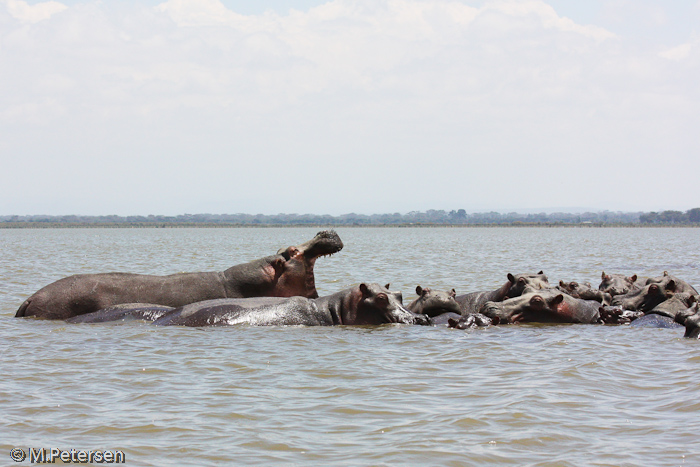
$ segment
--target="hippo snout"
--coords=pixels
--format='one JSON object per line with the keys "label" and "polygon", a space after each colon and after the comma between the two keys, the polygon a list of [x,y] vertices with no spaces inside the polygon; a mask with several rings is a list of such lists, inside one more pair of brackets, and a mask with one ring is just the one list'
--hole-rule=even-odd
{"label": "hippo snout", "polygon": [[413,316],[414,320],[413,324],[418,325],[431,325],[430,319],[429,319],[427,315],[423,314],[414,314]]}
{"label": "hippo snout", "polygon": [[492,317],[496,316],[503,310],[503,306],[497,302],[493,302],[489,301],[484,304],[478,312],[488,317]]}

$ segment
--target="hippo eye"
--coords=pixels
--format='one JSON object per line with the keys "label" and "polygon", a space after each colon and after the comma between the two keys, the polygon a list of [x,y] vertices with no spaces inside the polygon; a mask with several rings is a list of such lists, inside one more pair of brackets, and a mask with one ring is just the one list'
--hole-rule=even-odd
{"label": "hippo eye", "polygon": [[386,303],[388,302],[388,298],[386,294],[382,293],[379,293],[375,298],[376,301],[380,303]]}

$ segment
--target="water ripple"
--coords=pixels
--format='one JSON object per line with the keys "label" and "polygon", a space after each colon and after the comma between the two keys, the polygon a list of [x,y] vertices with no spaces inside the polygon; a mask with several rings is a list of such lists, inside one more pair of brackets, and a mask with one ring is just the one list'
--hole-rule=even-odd
{"label": "water ripple", "polygon": [[[700,390],[696,377],[700,356],[698,341],[683,339],[678,330],[631,328],[625,326],[545,325],[503,326],[465,331],[405,326],[314,328],[293,327],[205,329],[151,327],[147,324],[81,325],[11,318],[22,300],[42,286],[68,274],[113,270],[156,273],[223,268],[310,238],[317,229],[87,229],[83,230],[0,231],[3,262],[0,277],[0,334],[5,344],[0,369],[5,376],[0,391],[4,455],[16,446],[125,450],[128,464],[144,466],[215,465],[310,465],[581,466],[698,465]],[[700,237],[695,229],[346,229],[339,232],[347,247],[340,253],[317,263],[317,288],[325,294],[362,281],[388,283],[410,300],[416,285],[467,292],[499,287],[507,274],[544,269],[552,282],[559,279],[597,282],[602,271],[657,275],[665,269],[697,286],[700,282]]]}

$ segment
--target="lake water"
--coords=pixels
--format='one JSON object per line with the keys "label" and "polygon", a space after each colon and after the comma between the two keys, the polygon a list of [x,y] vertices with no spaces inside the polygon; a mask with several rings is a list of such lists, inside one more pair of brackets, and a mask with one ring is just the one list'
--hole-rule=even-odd
{"label": "lake water", "polygon": [[[116,271],[163,274],[185,271],[217,270],[274,253],[278,248],[307,241],[320,229],[310,228],[219,229],[72,229],[0,230],[0,338],[3,354],[0,364],[0,465],[17,465],[9,457],[12,448],[38,448],[122,450],[129,466],[317,465],[322,466],[586,466],[700,466],[700,342],[682,338],[683,330],[590,325],[510,325],[464,331],[414,326],[307,328],[299,327],[157,328],[141,323],[78,325],[12,317],[23,300],[43,286],[69,274]],[[494,289],[504,283],[506,274],[544,270],[553,284],[562,279],[599,283],[602,270],[655,277],[667,271],[700,287],[700,230],[689,228],[340,228],[345,250],[316,262],[317,289],[322,296],[361,282],[391,283],[410,302],[417,284],[438,289],[456,288],[458,293]]]}

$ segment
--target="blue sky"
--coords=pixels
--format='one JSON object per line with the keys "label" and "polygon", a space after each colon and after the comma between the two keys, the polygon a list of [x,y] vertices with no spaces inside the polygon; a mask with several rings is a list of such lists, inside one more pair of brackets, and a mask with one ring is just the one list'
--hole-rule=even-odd
{"label": "blue sky", "polygon": [[420,1],[411,0],[257,1],[190,0],[97,2],[0,0],[0,159],[4,175],[0,190],[0,214],[72,214],[291,213],[404,212],[429,209],[510,210],[555,209],[632,210],[687,209],[700,206],[700,192],[695,181],[700,168],[700,0],[666,2],[647,0],[542,0]]}

